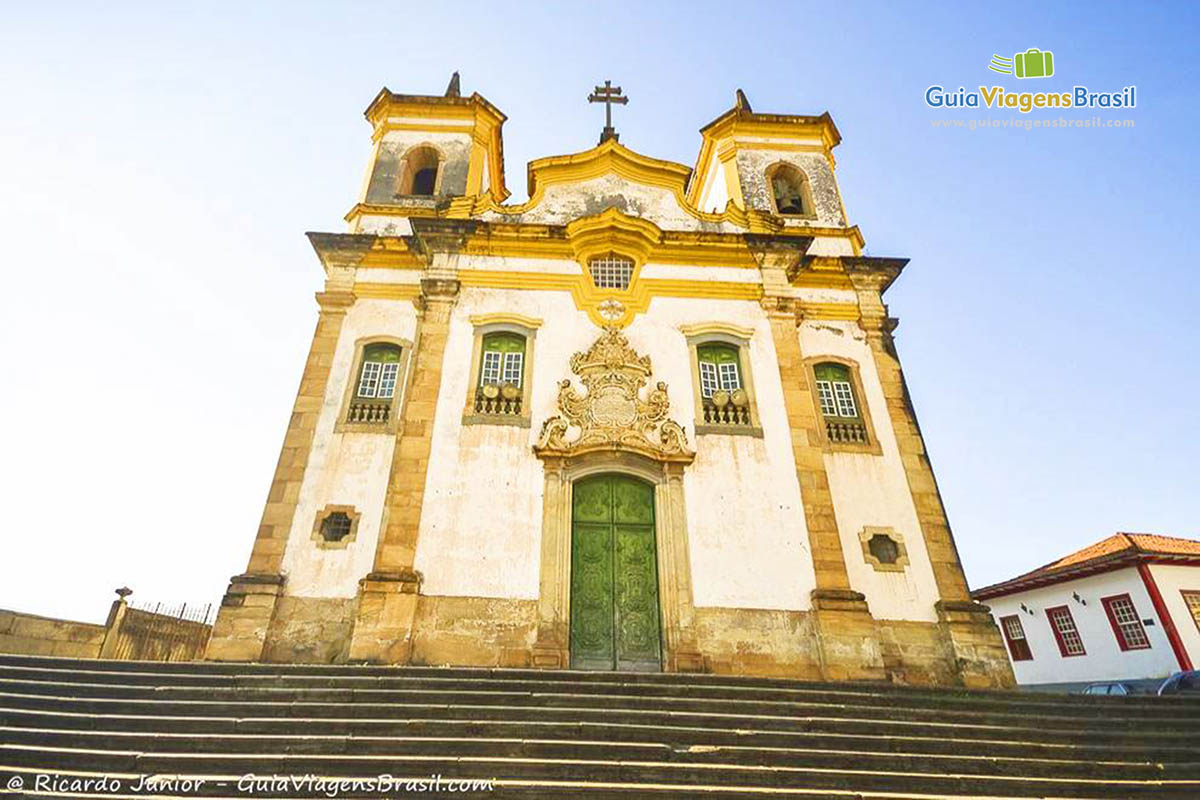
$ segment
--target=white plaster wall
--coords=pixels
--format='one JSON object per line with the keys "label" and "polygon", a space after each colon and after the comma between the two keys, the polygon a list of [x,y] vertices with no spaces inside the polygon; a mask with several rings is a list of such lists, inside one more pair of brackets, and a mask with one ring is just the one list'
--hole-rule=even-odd
{"label": "white plaster wall", "polygon": [[[1019,684],[1082,682],[1165,677],[1178,668],[1173,652],[1144,585],[1135,568],[1130,567],[984,601],[992,610],[994,619],[1015,614],[1020,618],[1033,656],[1032,660],[1013,662],[1014,672]],[[1152,646],[1148,649],[1122,651],[1100,599],[1105,596],[1129,594],[1141,620],[1153,619],[1155,624],[1144,628]],[[1045,610],[1064,605],[1069,608],[1085,648],[1086,655],[1067,657],[1061,655]],[[1034,613],[1030,615],[1019,608],[1023,602]],[[1080,604],[1072,596],[1076,592],[1087,604]]]}
{"label": "white plaster wall", "polygon": [[[425,575],[424,594],[530,599],[538,597],[542,513],[543,469],[531,449],[543,420],[550,415],[556,392],[555,382],[570,372],[566,365],[571,353],[587,347],[595,330],[583,312],[576,310],[568,293],[463,288],[452,315],[436,415],[415,566]],[[530,371],[532,428],[462,424],[462,417],[475,376],[470,374],[474,332],[469,316],[497,312],[515,313],[545,321],[537,331]],[[481,268],[477,259],[461,263],[462,268]]]}
{"label": "white plaster wall", "polygon": [[[538,597],[543,471],[531,448],[543,421],[556,413],[557,381],[572,376],[568,362],[573,353],[587,349],[601,333],[565,292],[521,291],[470,288],[462,291],[452,318],[431,453],[416,564],[425,576],[424,593],[530,599]],[[651,357],[654,381],[667,381],[673,418],[685,427],[699,455],[684,477],[695,598],[697,605],[806,609],[814,578],[770,334],[760,308],[753,302],[656,298],[625,332],[635,350]],[[754,329],[750,360],[766,439],[720,436],[694,437],[694,401],[689,353],[681,325],[720,320]],[[469,374],[473,335],[469,316],[502,311],[543,319],[535,340],[532,368],[531,429],[462,424],[462,414],[474,376]]]}
{"label": "white plaster wall", "polygon": [[[281,568],[287,577],[285,592],[290,595],[318,597],[353,597],[357,591],[357,581],[372,568],[395,439],[393,434],[334,433],[353,366],[356,342],[365,336],[386,335],[411,341],[415,333],[415,311],[411,301],[359,300],[347,313],[335,351],[329,379]],[[344,549],[324,549],[311,538],[316,514],[328,504],[352,505],[361,514],[355,540]]]}
{"label": "white plaster wall", "polygon": [[[864,594],[875,618],[937,621],[934,603],[939,599],[936,584],[870,347],[857,323],[837,321],[807,321],[798,329],[804,357],[837,356],[857,362],[875,434],[883,454],[831,453],[824,457],[851,587]],[[892,526],[903,538],[910,564],[904,572],[879,572],[864,559],[859,532],[866,526]]]}
{"label": "white plaster wall", "polygon": [[1200,566],[1152,564],[1149,569],[1162,597],[1165,607],[1177,630],[1185,651],[1188,655],[1194,668],[1200,668],[1200,628],[1188,609],[1181,594],[1182,590],[1200,592]]}
{"label": "white plaster wall", "polygon": [[[651,355],[656,379],[669,382],[673,418],[685,427],[698,456],[685,472],[684,483],[695,605],[702,606],[808,610],[815,580],[770,328],[760,306],[756,302],[673,298],[654,298],[647,313],[639,316],[626,332],[634,348]],[[689,350],[680,326],[717,321],[753,329],[749,357],[757,408],[765,438],[712,434],[695,437],[695,402]]]}

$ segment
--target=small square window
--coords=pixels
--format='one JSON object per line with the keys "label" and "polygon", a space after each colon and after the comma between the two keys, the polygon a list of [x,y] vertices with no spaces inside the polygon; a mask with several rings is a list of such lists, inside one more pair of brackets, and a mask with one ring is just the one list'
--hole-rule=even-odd
{"label": "small square window", "polygon": [[592,259],[589,263],[589,270],[596,287],[602,289],[610,288],[624,290],[628,288],[631,280],[634,264],[633,260],[614,255]]}
{"label": "small square window", "polygon": [[333,542],[337,542],[342,540],[349,535],[352,522],[349,516],[343,512],[335,512],[325,517],[321,523],[321,535],[326,541]]}
{"label": "small square window", "polygon": [[355,540],[360,514],[351,505],[328,505],[318,513],[313,528],[312,537],[320,549],[345,549]]}
{"label": "small square window", "polygon": [[865,561],[878,572],[904,572],[909,563],[907,551],[902,535],[890,527],[866,526],[860,531],[859,536]]}
{"label": "small square window", "polygon": [[882,534],[875,534],[868,540],[868,547],[870,551],[881,564],[895,564],[899,557],[899,549],[896,542],[889,536]]}

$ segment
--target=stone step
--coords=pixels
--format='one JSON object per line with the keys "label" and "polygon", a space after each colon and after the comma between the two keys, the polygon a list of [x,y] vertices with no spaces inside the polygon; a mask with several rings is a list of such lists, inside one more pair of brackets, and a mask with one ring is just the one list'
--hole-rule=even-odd
{"label": "stone step", "polygon": [[111,749],[149,754],[187,753],[238,756],[285,754],[380,756],[502,757],[536,759],[583,759],[613,761],[659,761],[805,767],[853,768],[928,773],[952,772],[972,775],[1007,774],[1034,777],[1088,777],[1200,779],[1200,755],[1193,753],[1191,762],[1166,763],[1110,753],[1103,760],[1062,753],[1054,757],[1002,756],[994,754],[928,753],[837,747],[811,748],[752,745],[672,744],[656,741],[613,742],[604,740],[473,737],[373,737],[224,735],[199,737],[189,734],[171,736],[41,729],[0,729],[5,741],[26,747],[96,751]]}
{"label": "stone step", "polygon": [[1160,739],[1155,746],[1136,738],[1115,743],[1032,742],[1026,730],[990,730],[986,738],[950,737],[944,728],[906,733],[880,733],[876,724],[867,722],[859,732],[825,731],[818,725],[779,730],[761,730],[748,727],[704,727],[662,723],[651,724],[529,720],[453,720],[434,718],[400,720],[256,719],[176,717],[108,717],[67,712],[11,709],[0,712],[0,722],[18,736],[23,729],[82,731],[101,738],[144,734],[156,737],[213,738],[240,736],[291,738],[299,726],[305,736],[362,739],[399,737],[490,738],[535,737],[544,739],[625,742],[654,741],[673,746],[723,746],[794,747],[814,749],[859,749],[871,751],[1108,761],[1121,760],[1185,763],[1197,760],[1196,749],[1179,737]]}
{"label": "stone step", "polygon": [[[524,681],[536,685],[563,683],[580,685],[605,684],[648,687],[666,686],[671,692],[718,688],[742,692],[761,688],[826,695],[921,699],[937,702],[1020,704],[1075,707],[1087,713],[1106,706],[1158,708],[1163,700],[1152,696],[1113,697],[1047,694],[991,690],[939,689],[893,685],[888,683],[824,682],[688,673],[641,673],[590,671],[347,665],[279,664],[239,664],[211,662],[164,662],[89,660],[55,657],[0,654],[0,676],[11,669],[29,668],[71,673],[89,673],[88,682],[104,682],[95,672],[112,676],[132,674],[154,683],[162,676],[195,675],[200,682],[227,680],[239,681],[267,679],[327,681],[326,686],[347,686],[356,681],[384,679],[446,681]],[[1200,711],[1200,698],[1181,696],[1172,700]],[[128,682],[140,680],[130,675]]]}
{"label": "stone step", "polygon": [[[963,795],[902,792],[863,792],[848,790],[740,786],[735,784],[604,784],[581,781],[541,781],[509,780],[492,782],[491,788],[466,793],[461,796],[530,800],[558,800],[586,793],[587,800],[628,800],[632,798],[650,798],[654,800],[693,800],[697,798],[754,798],[758,800],[915,800],[962,800]],[[148,788],[137,778],[77,772],[57,778],[59,783],[45,788],[8,793],[14,796],[33,798],[112,798],[116,800],[144,800],[148,797],[203,797],[212,800],[244,800],[249,794],[245,787],[239,788],[237,780],[214,780],[210,778],[199,787],[187,785],[188,781],[206,779],[202,776],[162,776],[159,783]],[[326,784],[306,781],[307,776],[296,776],[297,782],[257,784],[253,796],[264,798],[328,798],[331,793]],[[336,796],[342,798],[371,798],[427,795],[432,789],[421,790],[415,785],[406,790],[417,794],[385,794],[377,782],[369,788],[357,788],[349,781],[337,788]],[[433,782],[433,775],[392,776],[391,792],[405,791],[405,780]],[[35,787],[38,771],[15,768],[9,774],[21,777],[26,787]],[[1004,800],[1045,800],[1031,795],[1006,795]],[[349,779],[361,786],[374,777],[357,777]],[[990,800],[977,795],[975,800]]]}
{"label": "stone step", "polygon": [[[1093,698],[711,676],[405,667],[122,662],[0,656],[0,771],[26,779],[38,774],[201,775],[210,779],[202,792],[159,792],[163,797],[247,796],[234,785],[242,774],[364,778],[383,774],[499,779],[494,797],[658,797],[963,798],[968,797],[1119,798],[1200,797],[1199,704],[1176,698]],[[255,796],[319,797],[323,793],[291,788]],[[80,791],[77,796],[113,796],[113,791]],[[338,796],[380,797],[379,791]],[[32,797],[56,794],[34,787]]]}
{"label": "stone step", "polygon": [[1032,718],[1019,725],[996,726],[955,723],[782,715],[750,717],[726,714],[651,711],[616,707],[590,708],[527,706],[384,704],[368,707],[331,704],[283,704],[277,709],[266,709],[263,704],[187,704],[146,701],[136,705],[35,696],[0,696],[0,722],[9,725],[9,720],[32,713],[80,715],[93,726],[101,719],[113,720],[113,726],[128,730],[163,717],[175,718],[174,729],[199,732],[222,732],[233,721],[249,733],[280,725],[333,732],[385,734],[414,720],[520,725],[540,722],[563,724],[583,723],[632,725],[666,728],[681,726],[722,730],[732,729],[771,732],[801,731],[868,735],[879,734],[917,736],[955,740],[1015,740],[1035,743],[1115,746],[1153,748],[1172,747],[1188,737],[1152,728],[1130,730],[1098,726],[1051,729]]}
{"label": "stone step", "polygon": [[861,791],[901,791],[982,796],[1041,795],[1047,797],[1101,798],[1193,797],[1200,793],[1200,780],[1116,778],[1111,776],[1046,778],[1003,774],[975,775],[956,772],[922,772],[842,766],[803,767],[669,761],[656,759],[616,761],[581,758],[559,759],[491,756],[454,758],[441,755],[400,756],[283,754],[244,756],[183,753],[171,754],[140,754],[135,752],[34,748],[0,744],[0,765],[52,770],[68,761],[73,768],[108,774],[189,775],[239,776],[246,775],[318,775],[330,777],[395,774],[414,775],[440,774],[449,778],[488,778],[531,781],[578,781],[584,775],[589,783],[710,784],[717,783],[769,788],[854,789]]}
{"label": "stone step", "polygon": [[1108,711],[1118,707],[1123,719],[1166,719],[1171,715],[1164,707],[1177,710],[1175,715],[1187,724],[1200,717],[1200,707],[1152,698],[1097,698],[1098,704],[1041,702],[1042,695],[1024,695],[1020,702],[1008,697],[998,699],[985,692],[940,696],[874,694],[861,691],[844,692],[830,686],[819,689],[725,685],[700,685],[630,684],[617,681],[576,683],[495,677],[488,680],[423,676],[330,678],[261,676],[244,677],[183,674],[88,672],[0,666],[0,686],[30,693],[51,693],[55,690],[33,687],[69,684],[76,695],[102,697],[138,697],[140,692],[168,690],[185,700],[187,692],[205,694],[215,691],[308,692],[302,697],[341,700],[370,697],[373,691],[386,698],[386,692],[486,692],[491,693],[599,695],[644,698],[751,700],[761,702],[805,702],[833,705],[940,711],[1011,713],[1080,718],[1106,716]]}
{"label": "stone step", "polygon": [[[645,720],[683,718],[715,720],[724,727],[751,718],[775,727],[813,720],[870,720],[877,724],[895,726],[927,725],[971,729],[1032,727],[1054,733],[1080,729],[1087,722],[1076,718],[1010,713],[931,712],[923,709],[903,710],[810,703],[759,703],[751,701],[700,700],[681,698],[634,699],[597,695],[457,694],[400,693],[388,700],[226,699],[215,694],[197,699],[174,699],[167,692],[139,698],[76,697],[67,686],[55,694],[0,692],[0,707],[34,709],[60,709],[93,714],[163,714],[172,716],[295,717],[354,719],[384,719],[428,714],[435,710],[452,718],[510,719],[517,717],[561,719],[573,716],[592,721],[620,714]],[[1172,716],[1159,720],[1129,720],[1118,718],[1101,720],[1108,735],[1131,733],[1152,738],[1195,733],[1197,721]]]}
{"label": "stone step", "polygon": [[[1002,726],[1028,720],[1033,710],[1024,708],[998,709],[925,708],[915,704],[906,707],[798,700],[656,696],[562,692],[520,692],[478,687],[473,691],[437,689],[317,689],[175,686],[116,686],[108,684],[31,682],[0,679],[0,698],[21,697],[34,704],[34,698],[63,699],[96,709],[110,709],[115,713],[150,701],[164,709],[186,708],[207,714],[206,708],[242,716],[255,707],[261,715],[286,714],[300,704],[314,709],[312,716],[324,716],[331,708],[346,709],[349,716],[364,710],[376,716],[381,708],[437,705],[593,708],[617,706],[647,711],[726,714],[742,716],[803,716],[852,717],[868,715],[875,719],[912,721],[931,720]],[[1173,705],[1163,704],[1159,717],[1122,716],[1104,721],[1108,728],[1135,729],[1151,718],[1159,732],[1200,733],[1200,716],[1173,716],[1182,712]],[[1059,712],[1036,714],[1045,725],[1060,728],[1095,720],[1095,716]]]}

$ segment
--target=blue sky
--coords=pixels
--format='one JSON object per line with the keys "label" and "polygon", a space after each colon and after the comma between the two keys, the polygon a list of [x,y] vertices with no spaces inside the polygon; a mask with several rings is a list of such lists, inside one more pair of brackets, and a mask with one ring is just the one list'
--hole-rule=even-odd
{"label": "blue sky", "polygon": [[[8,303],[0,317],[0,347],[8,376],[0,396],[0,499],[5,512],[6,571],[0,606],[87,619],[102,618],[114,587],[128,583],[139,600],[217,601],[230,576],[244,568],[311,335],[322,272],[302,232],[338,230],[358,191],[370,146],[362,111],[381,86],[408,93],[441,93],[452,71],[505,112],[507,183],[521,200],[528,160],[594,145],[604,113],[584,100],[594,83],[611,77],[632,99],[615,112],[623,143],[648,155],[692,164],[699,145],[697,129],[728,108],[740,86],[759,112],[832,114],[845,139],[836,152],[841,191],[873,254],[913,259],[887,299],[901,323],[896,339],[969,579],[975,587],[1010,576],[1121,529],[1200,537],[1200,495],[1196,477],[1198,358],[1196,261],[1198,13],[1196,5],[1005,4],[991,5],[617,3],[545,6],[462,2],[454,4],[21,4],[8,7],[0,37],[0,216]],[[1091,130],[936,130],[922,94],[933,83],[951,88],[998,84],[1015,90],[1138,87],[1138,108],[1101,116],[1134,119],[1134,128]],[[1009,55],[1031,47],[1054,51],[1057,76],[1039,83],[998,76],[985,68],[992,54]]]}

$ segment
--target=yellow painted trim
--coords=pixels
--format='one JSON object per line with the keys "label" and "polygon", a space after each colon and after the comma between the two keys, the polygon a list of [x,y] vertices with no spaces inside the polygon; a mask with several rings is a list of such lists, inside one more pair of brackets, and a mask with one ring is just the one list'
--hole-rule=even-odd
{"label": "yellow painted trim", "polygon": [[[762,295],[761,285],[753,283],[640,278],[636,275],[628,290],[597,289],[583,269],[575,275],[483,270],[459,270],[458,277],[463,287],[543,291],[562,291],[570,294],[577,309],[585,311],[594,323],[602,326],[606,324],[627,325],[639,313],[646,312],[653,297],[673,297],[721,300],[759,300]],[[611,298],[619,301],[626,309],[625,316],[613,323],[601,317],[598,310],[601,303]]]}
{"label": "yellow painted trim", "polygon": [[860,317],[860,312],[857,303],[844,303],[812,302],[800,301],[800,306],[804,319],[835,321],[857,321]]}
{"label": "yellow painted trim", "polygon": [[678,326],[679,330],[687,337],[720,334],[732,336],[744,340],[750,340],[754,334],[754,329],[725,322],[706,322]]}
{"label": "yellow painted trim", "polygon": [[357,282],[354,288],[355,296],[361,299],[378,299],[411,300],[420,296],[421,288],[419,284],[408,284]]}
{"label": "yellow painted trim", "polygon": [[719,155],[721,163],[721,171],[724,176],[726,185],[726,192],[729,199],[738,209],[744,211],[746,207],[740,181],[740,174],[737,168],[737,152],[735,147]]}
{"label": "yellow painted trim", "polygon": [[425,125],[414,123],[384,123],[373,130],[371,138],[373,142],[378,143],[387,133],[396,132],[415,132],[451,133],[473,135],[474,127],[470,124],[457,125],[437,124],[429,124]]}
{"label": "yellow painted trim", "polygon": [[471,315],[468,319],[474,327],[500,323],[517,325],[534,331],[543,324],[543,320],[514,313],[499,312],[485,314]]}
{"label": "yellow painted trim", "polygon": [[364,254],[358,266],[362,267],[418,270],[425,268],[425,261],[421,255],[409,249],[406,240],[400,237],[377,237],[370,250]]}

